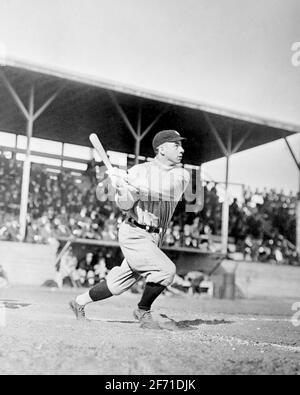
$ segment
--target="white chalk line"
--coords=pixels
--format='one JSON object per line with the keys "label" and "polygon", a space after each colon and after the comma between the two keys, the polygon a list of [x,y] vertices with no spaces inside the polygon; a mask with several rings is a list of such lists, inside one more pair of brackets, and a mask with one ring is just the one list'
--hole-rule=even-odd
{"label": "white chalk line", "polygon": [[261,318],[249,317],[245,318],[239,317],[234,316],[233,319],[237,321],[243,321],[266,322],[287,322],[291,323],[291,318],[271,318],[259,317]]}
{"label": "white chalk line", "polygon": [[280,344],[264,342],[246,340],[235,337],[211,336],[208,337],[212,339],[220,342],[224,341],[228,343],[232,343],[233,342],[237,343],[237,345],[246,346],[251,346],[260,348],[265,347],[271,347],[276,348],[283,351],[293,352],[300,353],[300,347],[296,346],[280,345]]}

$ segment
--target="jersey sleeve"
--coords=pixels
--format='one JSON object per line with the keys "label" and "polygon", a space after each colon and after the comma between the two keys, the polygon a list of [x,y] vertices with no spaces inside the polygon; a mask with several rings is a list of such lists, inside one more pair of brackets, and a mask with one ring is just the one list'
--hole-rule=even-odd
{"label": "jersey sleeve", "polygon": [[[121,210],[128,211],[131,209],[139,198],[138,192],[136,188],[135,188],[130,185],[126,186],[128,187],[124,187],[117,191],[117,192],[115,196],[115,200],[117,205]],[[128,178],[130,179],[134,179],[138,178],[139,174],[139,167],[138,165],[128,170]]]}
{"label": "jersey sleeve", "polygon": [[179,173],[177,179],[176,177],[176,182],[174,187],[175,197],[177,201],[178,199],[178,202],[186,190],[189,184],[190,180],[190,173],[185,169],[181,169],[177,172]]}
{"label": "jersey sleeve", "polygon": [[129,176],[130,184],[136,187],[141,198],[141,199],[149,197],[155,201],[177,201],[179,200],[189,184],[190,178],[189,172],[183,168],[177,169],[175,171],[165,175],[158,181],[160,174],[153,173],[154,179],[150,177],[150,183],[149,181],[149,177],[146,176],[147,172],[147,168],[140,165],[137,165],[131,169]]}

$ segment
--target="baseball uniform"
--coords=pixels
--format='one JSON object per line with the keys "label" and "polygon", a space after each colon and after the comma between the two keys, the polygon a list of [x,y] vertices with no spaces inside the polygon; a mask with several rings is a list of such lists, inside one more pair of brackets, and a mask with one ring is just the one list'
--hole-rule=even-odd
{"label": "baseball uniform", "polygon": [[[119,229],[119,240],[121,249],[125,258],[120,267],[113,268],[107,276],[107,285],[112,295],[118,295],[129,289],[141,276],[145,278],[147,283],[156,283],[168,287],[173,281],[176,271],[175,265],[162,251],[159,246],[177,205],[188,185],[190,179],[189,172],[180,165],[172,166],[166,166],[157,159],[153,161],[134,166],[128,173],[129,182],[138,189],[139,193],[134,195],[134,206],[127,211],[127,217]],[[148,225],[160,230],[160,233],[152,233],[135,225],[133,221],[141,225]],[[117,195],[116,202],[122,209],[122,203]]]}

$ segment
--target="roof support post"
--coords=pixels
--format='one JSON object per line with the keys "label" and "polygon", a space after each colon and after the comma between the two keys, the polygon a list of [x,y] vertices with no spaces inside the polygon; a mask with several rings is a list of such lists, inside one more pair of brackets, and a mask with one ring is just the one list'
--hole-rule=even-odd
{"label": "roof support post", "polygon": [[29,115],[28,111],[20,98],[15,90],[12,86],[9,81],[5,75],[2,71],[0,71],[0,75],[7,89],[10,93],[12,97],[17,105],[17,106],[23,114],[24,116],[27,120],[29,119]]}
{"label": "roof support post", "polygon": [[230,159],[232,151],[232,130],[231,128],[228,132],[227,148],[226,163],[225,189],[225,194],[224,201],[222,209],[222,253],[226,255],[227,255],[228,247],[229,225],[229,197],[230,199],[229,192],[229,181]]}
{"label": "roof support post", "polygon": [[107,91],[118,112],[126,125],[128,129],[131,133],[135,140],[135,163],[138,164],[138,158],[140,154],[141,143],[142,141],[157,123],[160,119],[166,112],[168,110],[168,106],[160,113],[146,129],[142,133],[142,104],[140,103],[139,107],[138,118],[138,122],[137,129],[135,130],[126,114],[124,110],[118,102],[113,92]]}
{"label": "roof support post", "polygon": [[121,106],[118,102],[115,96],[112,92],[108,91],[108,94],[110,97],[118,112],[129,130],[133,136],[136,141],[137,137],[137,134],[134,128],[128,118],[125,112]]}
{"label": "roof support post", "polygon": [[300,254],[300,164],[297,159],[295,154],[289,142],[286,137],[284,139],[292,157],[299,171],[299,189],[297,197],[296,214],[296,248],[298,253]]}
{"label": "roof support post", "polygon": [[136,131],[137,136],[135,146],[135,163],[136,165],[139,164],[139,160],[141,144],[141,138],[142,114],[142,109],[141,104],[140,102],[138,114],[138,118],[137,133]]}
{"label": "roof support post", "polygon": [[219,146],[224,156],[227,156],[228,153],[224,143],[221,138],[217,130],[213,124],[208,114],[207,113],[203,113],[203,115],[207,123],[208,123],[210,132],[211,132]]}
{"label": "roof support post", "polygon": [[[219,146],[222,152],[226,158],[226,164],[225,187],[225,192],[224,201],[222,207],[222,253],[227,255],[228,247],[229,225],[229,189],[228,191],[229,183],[230,159],[232,152],[232,129],[228,129],[227,143],[227,147],[226,147],[217,130],[213,124],[208,114],[203,113],[203,115],[210,128],[210,130]],[[240,143],[234,148],[238,149],[239,144],[244,144],[243,138]]]}
{"label": "roof support post", "polygon": [[25,241],[26,235],[27,222],[28,202],[29,195],[30,181],[31,162],[30,158],[31,152],[31,139],[32,141],[34,123],[42,114],[52,103],[64,88],[64,86],[60,89],[54,94],[35,112],[35,90],[33,84],[30,90],[29,104],[29,108],[27,122],[27,143],[26,156],[23,167],[22,188],[21,192],[20,215],[20,235],[21,241]]}
{"label": "roof support post", "polygon": [[31,144],[31,140],[33,132],[34,118],[34,98],[35,94],[33,85],[30,90],[28,118],[27,121],[27,142],[26,155],[23,167],[22,187],[21,191],[20,214],[19,220],[20,224],[20,237],[21,241],[25,241],[26,233],[27,217],[28,199],[30,183],[30,174],[31,164],[30,160]]}
{"label": "roof support post", "polygon": [[20,233],[20,240],[24,242],[26,235],[28,200],[30,181],[30,176],[31,164],[30,160],[31,148],[31,141],[33,133],[34,123],[52,103],[64,88],[64,86],[55,92],[35,113],[35,92],[34,85],[31,86],[29,94],[29,106],[27,110],[21,99],[1,69],[0,72],[0,76],[3,80],[4,84],[14,100],[17,106],[23,114],[27,123],[27,140],[26,155],[23,167],[23,171],[21,192],[20,213],[19,217]]}

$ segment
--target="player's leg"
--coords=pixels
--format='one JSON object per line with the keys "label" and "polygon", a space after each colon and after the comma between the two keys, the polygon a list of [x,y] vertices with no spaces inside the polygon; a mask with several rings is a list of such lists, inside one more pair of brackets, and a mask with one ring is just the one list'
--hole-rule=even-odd
{"label": "player's leg", "polygon": [[176,272],[176,268],[174,264],[157,246],[158,240],[158,235],[150,234],[138,228],[134,228],[127,224],[123,224],[120,229],[119,238],[122,251],[129,265],[133,271],[137,272],[146,279],[146,285],[141,299],[134,313],[135,317],[148,327],[155,327],[150,312],[153,303],[164,290],[168,286],[172,283]]}
{"label": "player's leg", "polygon": [[146,279],[146,283],[140,302],[138,303],[138,307],[134,312],[134,316],[146,327],[154,328],[157,326],[154,322],[150,312],[154,302],[173,281],[176,271],[175,265],[173,263],[154,243],[148,243],[146,249],[146,250],[152,257],[156,263],[156,268],[152,269],[150,264],[145,269],[141,268],[143,275]]}
{"label": "player's leg", "polygon": [[85,319],[85,308],[88,304],[99,301],[107,299],[114,295],[119,295],[128,290],[140,277],[138,274],[134,273],[128,265],[125,259],[120,266],[116,266],[108,273],[107,277],[87,292],[77,297],[76,300],[70,302],[70,306],[77,318],[78,319]]}

